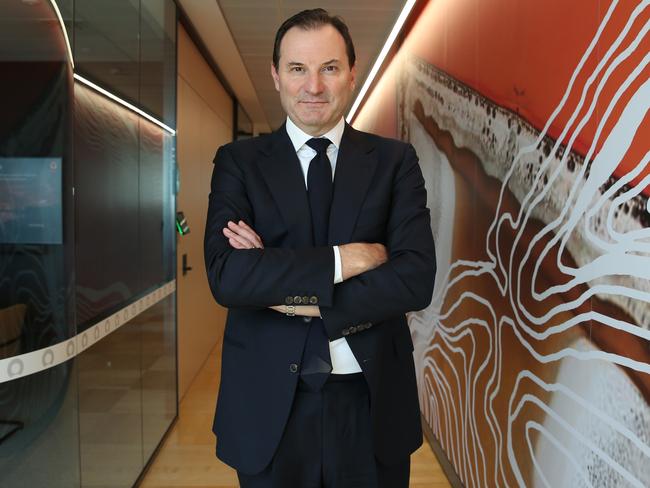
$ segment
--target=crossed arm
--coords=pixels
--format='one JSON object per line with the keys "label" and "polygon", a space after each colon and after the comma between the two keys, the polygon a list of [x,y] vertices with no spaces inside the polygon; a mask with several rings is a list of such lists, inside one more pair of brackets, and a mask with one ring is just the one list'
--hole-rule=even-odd
{"label": "crossed arm", "polygon": [[[375,268],[387,261],[388,257],[385,246],[379,243],[351,243],[337,247],[341,258],[341,272],[343,281]],[[234,249],[264,249],[264,244],[258,234],[242,220],[238,222],[228,221],[227,226],[222,229],[223,234]],[[320,307],[315,305],[299,305],[294,308],[296,315],[317,317],[321,315]],[[284,314],[288,311],[286,305],[275,305],[268,307]]]}
{"label": "crossed arm", "polygon": [[205,260],[209,283],[216,301],[229,308],[263,309],[269,307],[282,311],[286,298],[295,295],[316,297],[318,307],[298,308],[296,312],[307,315],[321,315],[330,340],[341,337],[344,329],[355,324],[381,321],[427,307],[431,299],[435,274],[435,253],[423,177],[413,147],[406,147],[396,171],[392,174],[391,203],[387,219],[385,244],[351,243],[339,246],[344,281],[334,285],[334,253],[331,246],[291,248],[266,247],[255,231],[244,223],[254,221],[254,210],[249,198],[247,180],[241,165],[234,160],[227,145],[223,146],[215,157],[205,236]]}

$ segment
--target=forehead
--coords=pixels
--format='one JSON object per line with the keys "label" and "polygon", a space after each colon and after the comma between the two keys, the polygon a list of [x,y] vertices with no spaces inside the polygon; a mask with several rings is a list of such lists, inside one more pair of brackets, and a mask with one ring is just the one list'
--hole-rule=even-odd
{"label": "forehead", "polygon": [[287,31],[282,40],[280,46],[280,57],[282,62],[320,63],[334,59],[342,61],[347,61],[345,42],[341,34],[331,25],[328,24],[317,28],[306,30],[300,27],[293,27]]}

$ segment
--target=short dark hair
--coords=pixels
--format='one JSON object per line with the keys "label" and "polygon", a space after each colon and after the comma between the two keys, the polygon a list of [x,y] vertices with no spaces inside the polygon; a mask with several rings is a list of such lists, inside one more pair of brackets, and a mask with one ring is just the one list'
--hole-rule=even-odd
{"label": "short dark hair", "polygon": [[280,51],[280,45],[283,38],[287,31],[294,27],[298,27],[307,30],[315,29],[327,25],[331,25],[340,33],[344,40],[350,68],[355,65],[356,57],[353,42],[347,26],[340,16],[332,16],[325,10],[321,8],[300,11],[282,23],[276,34],[273,51],[273,64],[277,70],[279,65]]}

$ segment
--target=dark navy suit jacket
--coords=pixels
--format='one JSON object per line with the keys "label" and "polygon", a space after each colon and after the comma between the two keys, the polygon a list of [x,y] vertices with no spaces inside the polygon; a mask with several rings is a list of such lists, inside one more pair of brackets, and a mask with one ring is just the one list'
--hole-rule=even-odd
{"label": "dark navy suit jacket", "polygon": [[[270,463],[289,415],[299,375],[299,366],[308,328],[302,317],[289,317],[267,307],[283,303],[318,304],[330,341],[345,335],[370,387],[374,453],[383,464],[401,461],[421,445],[422,437],[411,337],[404,313],[425,308],[431,302],[435,273],[435,256],[424,182],[414,149],[405,143],[357,131],[346,124],[337,159],[329,231],[329,247],[312,246],[309,202],[299,161],[284,126],[274,133],[221,146],[215,156],[205,238],[205,261],[209,283],[216,301],[229,309],[223,343],[221,382],[213,429],[217,437],[217,457],[245,474],[256,474]],[[389,251],[389,262],[334,286],[334,260],[332,246],[353,242],[382,242]],[[221,232],[229,219],[248,223],[262,238],[265,249],[234,250]]]}

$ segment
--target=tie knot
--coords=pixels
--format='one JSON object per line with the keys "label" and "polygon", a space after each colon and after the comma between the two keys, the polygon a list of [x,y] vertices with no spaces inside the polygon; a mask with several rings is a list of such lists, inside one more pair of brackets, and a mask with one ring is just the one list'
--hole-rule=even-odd
{"label": "tie knot", "polygon": [[332,142],[328,138],[324,138],[312,138],[305,143],[319,154],[324,153]]}

